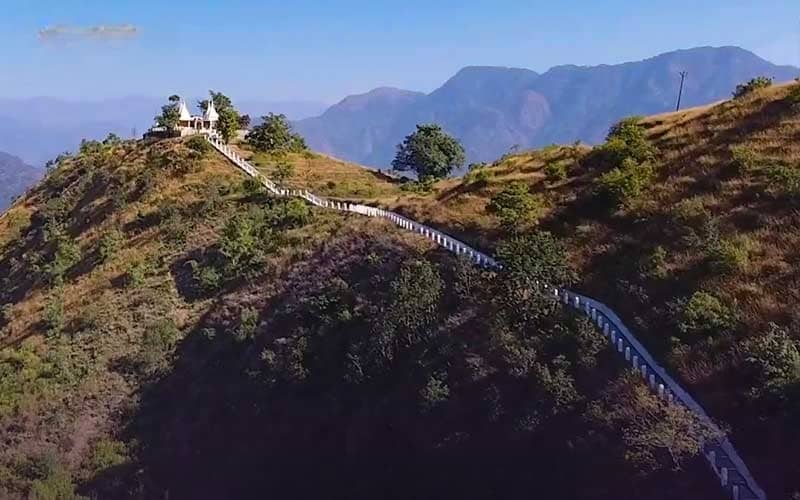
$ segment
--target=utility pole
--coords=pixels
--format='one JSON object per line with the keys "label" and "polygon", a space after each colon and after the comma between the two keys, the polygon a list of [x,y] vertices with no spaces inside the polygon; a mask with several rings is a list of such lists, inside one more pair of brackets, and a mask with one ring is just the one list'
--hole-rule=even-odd
{"label": "utility pole", "polygon": [[682,71],[680,72],[681,80],[679,92],[676,108],[677,112],[680,108],[685,77],[688,75],[687,71]]}

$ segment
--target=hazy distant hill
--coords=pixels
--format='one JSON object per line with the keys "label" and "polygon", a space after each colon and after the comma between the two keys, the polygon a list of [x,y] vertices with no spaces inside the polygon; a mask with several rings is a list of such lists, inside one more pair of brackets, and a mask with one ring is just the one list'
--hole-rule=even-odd
{"label": "hazy distant hill", "polygon": [[[93,101],[73,101],[44,97],[21,99],[0,98],[0,151],[6,151],[33,165],[41,165],[64,151],[74,151],[82,139],[102,139],[110,132],[126,138],[131,136],[134,130],[140,135],[153,124],[153,117],[158,113],[166,98],[132,96],[128,97]],[[325,104],[311,101],[298,101],[276,102],[252,100],[237,101],[234,95],[234,101],[243,113],[248,113],[255,118],[270,111],[285,114],[294,120],[318,114],[325,109]],[[194,103],[198,98],[190,98],[189,102]]]}
{"label": "hazy distant hill", "polygon": [[383,167],[389,165],[397,143],[420,122],[437,122],[461,140],[467,151],[469,161],[491,161],[515,146],[532,147],[553,143],[568,143],[577,140],[592,143],[601,141],[612,123],[627,115],[657,113],[673,109],[678,92],[680,71],[688,71],[683,102],[683,106],[693,106],[729,97],[736,85],[754,76],[765,75],[781,81],[796,77],[800,72],[797,68],[774,65],[743,49],[735,47],[704,47],[671,52],[638,62],[590,67],[558,66],[540,75],[530,70],[498,67],[469,67],[461,70],[441,87],[428,95],[395,89],[378,89],[362,95],[352,96],[333,106],[320,116],[299,121],[296,126],[314,149],[357,162]]}
{"label": "hazy distant hill", "polygon": [[21,159],[0,151],[0,210],[5,210],[15,198],[41,178],[43,173],[42,169],[35,168],[24,163]]}

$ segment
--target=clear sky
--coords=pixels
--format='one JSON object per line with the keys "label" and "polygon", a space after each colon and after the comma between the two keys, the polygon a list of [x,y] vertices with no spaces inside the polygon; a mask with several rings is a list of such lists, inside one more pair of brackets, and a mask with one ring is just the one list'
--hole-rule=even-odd
{"label": "clear sky", "polygon": [[[541,71],[558,64],[592,65],[642,59],[665,51],[703,45],[739,45],[777,63],[800,65],[800,0],[421,0],[387,1],[375,0],[0,0],[0,97],[55,96],[73,98],[100,98],[131,95],[203,95],[210,87],[240,99],[337,101],[342,96],[385,85],[430,92],[465,65],[497,65],[523,67]],[[92,32],[94,26],[123,26],[116,31]]]}

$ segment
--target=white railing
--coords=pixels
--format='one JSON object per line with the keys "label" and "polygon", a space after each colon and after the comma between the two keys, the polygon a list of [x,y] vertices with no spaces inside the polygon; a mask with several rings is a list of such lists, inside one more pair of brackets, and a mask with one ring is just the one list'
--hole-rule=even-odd
{"label": "white railing", "polygon": [[[608,339],[617,353],[642,377],[651,390],[668,404],[681,404],[698,415],[707,423],[716,426],[699,403],[680,386],[655,360],[609,307],[591,298],[543,283],[538,285],[555,299],[573,307],[591,319]],[[458,255],[463,255],[479,266],[499,269],[503,266],[491,257],[437,230],[409,219],[397,213],[374,207],[327,199],[315,195],[306,190],[292,190],[281,188],[261,174],[235,151],[214,136],[208,136],[209,142],[222,154],[249,175],[261,181],[269,192],[277,196],[299,197],[318,207],[350,212],[372,217],[380,217],[388,220],[404,229],[418,233]],[[724,438],[716,442],[705,444],[703,453],[724,489],[736,500],[766,500],[766,494],[759,486],[729,440]]]}

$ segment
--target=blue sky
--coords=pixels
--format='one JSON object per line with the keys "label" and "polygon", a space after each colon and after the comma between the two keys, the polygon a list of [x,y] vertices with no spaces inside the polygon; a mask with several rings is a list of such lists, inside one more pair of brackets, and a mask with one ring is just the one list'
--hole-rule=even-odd
{"label": "blue sky", "polygon": [[[130,95],[204,94],[209,88],[221,90],[238,99],[289,100],[319,100],[331,103],[344,96],[384,85],[424,91],[432,90],[465,65],[495,65],[524,67],[540,71],[559,64],[600,64],[642,59],[669,50],[704,45],[740,45],[774,62],[800,65],[800,0],[673,0],[669,1],[573,0],[405,0],[401,2],[350,0],[200,0],[0,0],[3,15],[0,19],[0,97],[51,96],[73,98],[101,98]],[[46,27],[65,26],[68,30],[124,24],[136,27],[136,37],[71,37],[41,40],[37,33]]]}

